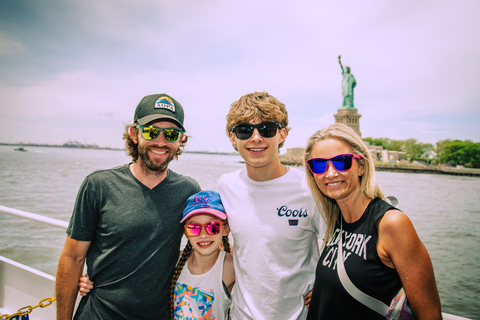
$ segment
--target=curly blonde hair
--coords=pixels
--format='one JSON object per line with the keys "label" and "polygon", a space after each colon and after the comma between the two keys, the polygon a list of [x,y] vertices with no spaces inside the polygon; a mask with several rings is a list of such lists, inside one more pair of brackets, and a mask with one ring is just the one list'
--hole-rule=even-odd
{"label": "curly blonde hair", "polygon": [[[254,92],[243,96],[237,101],[233,102],[226,117],[227,122],[226,127],[226,133],[228,137],[230,137],[230,133],[235,125],[252,121],[257,121],[262,122],[266,121],[277,122],[281,124],[281,127],[286,129],[287,135],[290,130],[288,126],[288,114],[285,105],[276,98],[265,92]],[[279,144],[279,149],[284,146],[284,142]],[[235,145],[234,148],[238,151]]]}

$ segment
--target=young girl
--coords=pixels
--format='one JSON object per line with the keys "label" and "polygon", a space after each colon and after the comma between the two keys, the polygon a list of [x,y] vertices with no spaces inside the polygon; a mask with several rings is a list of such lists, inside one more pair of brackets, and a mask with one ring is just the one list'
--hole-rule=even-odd
{"label": "young girl", "polygon": [[[184,224],[185,235],[188,240],[174,271],[170,290],[171,304],[171,319],[213,319],[218,320],[227,319],[232,299],[230,295],[235,281],[235,276],[233,266],[233,258],[230,252],[230,245],[228,241],[229,228],[226,220],[227,216],[218,193],[214,191],[202,191],[188,198],[181,222]],[[219,251],[222,245],[225,251]]]}
{"label": "young girl", "polygon": [[[232,300],[230,295],[235,281],[233,262],[228,236],[230,230],[226,220],[227,216],[218,193],[214,191],[201,191],[189,197],[180,223],[184,225],[185,235],[188,240],[181,256],[175,268],[170,289],[170,319],[186,319],[193,320],[197,319],[224,320],[228,319]],[[85,296],[93,287],[93,283],[88,279],[88,275],[80,277],[79,289],[80,295]],[[224,251],[219,250],[223,246]]]}

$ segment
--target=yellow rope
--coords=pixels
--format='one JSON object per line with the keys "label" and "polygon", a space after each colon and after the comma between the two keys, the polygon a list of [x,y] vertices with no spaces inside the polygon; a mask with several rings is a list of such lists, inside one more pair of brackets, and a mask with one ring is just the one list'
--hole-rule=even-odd
{"label": "yellow rope", "polygon": [[27,306],[20,309],[15,313],[10,315],[6,314],[0,315],[0,319],[5,320],[9,320],[13,317],[17,316],[21,317],[31,313],[34,309],[40,307],[40,308],[44,308],[52,304],[56,299],[55,297],[51,298],[50,297],[40,301],[38,305],[31,307],[33,306]]}

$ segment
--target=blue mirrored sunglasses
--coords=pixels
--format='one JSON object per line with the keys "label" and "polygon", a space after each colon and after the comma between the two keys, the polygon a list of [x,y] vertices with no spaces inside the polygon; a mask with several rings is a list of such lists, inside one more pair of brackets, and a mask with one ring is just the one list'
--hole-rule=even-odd
{"label": "blue mirrored sunglasses", "polygon": [[353,158],[358,159],[362,159],[361,155],[353,154],[342,154],[331,158],[325,159],[327,158],[314,158],[307,160],[307,164],[310,170],[314,174],[324,174],[326,171],[328,166],[328,162],[331,162],[334,167],[337,171],[346,171],[350,169],[352,165]]}

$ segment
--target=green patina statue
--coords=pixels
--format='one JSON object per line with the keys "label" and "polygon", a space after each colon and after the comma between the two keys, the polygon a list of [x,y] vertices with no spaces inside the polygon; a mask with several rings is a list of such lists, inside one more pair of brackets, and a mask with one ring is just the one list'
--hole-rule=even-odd
{"label": "green patina statue", "polygon": [[341,55],[339,55],[338,58],[340,66],[341,66],[343,78],[342,83],[342,87],[343,103],[341,108],[348,109],[355,109],[354,106],[354,88],[356,85],[356,81],[354,77],[350,72],[350,67],[346,66],[344,71],[344,68],[341,62]]}

